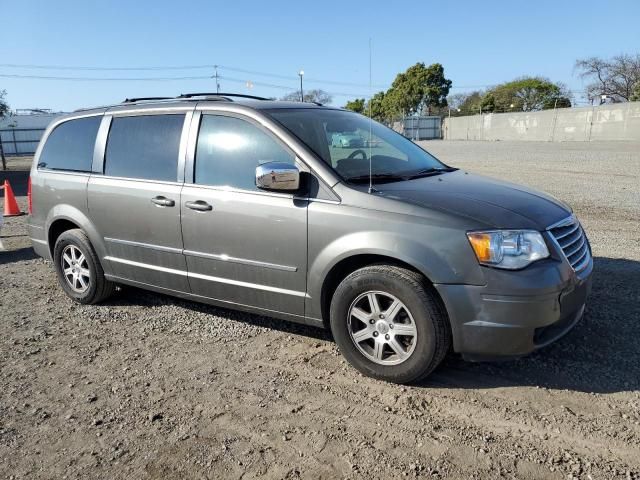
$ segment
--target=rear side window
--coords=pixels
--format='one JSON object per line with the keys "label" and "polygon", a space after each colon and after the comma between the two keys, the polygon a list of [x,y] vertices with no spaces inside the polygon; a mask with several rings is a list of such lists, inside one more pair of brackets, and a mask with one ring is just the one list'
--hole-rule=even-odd
{"label": "rear side window", "polygon": [[163,181],[177,181],[178,152],[184,119],[184,114],[177,115],[152,115],[125,117],[113,117],[106,147],[104,174],[112,176]]}
{"label": "rear side window", "polygon": [[94,148],[98,130],[103,116],[94,116],[67,121],[57,126],[49,136],[44,146],[37,167],[58,170],[85,172],[90,172],[92,167]]}
{"label": "rear side window", "polygon": [[204,115],[201,122],[195,160],[195,183],[219,186],[229,186],[235,188],[249,190],[258,190],[255,184],[255,170],[258,165],[268,162],[282,162],[295,164],[295,157],[267,133],[255,125],[244,120],[232,117],[213,115]]}

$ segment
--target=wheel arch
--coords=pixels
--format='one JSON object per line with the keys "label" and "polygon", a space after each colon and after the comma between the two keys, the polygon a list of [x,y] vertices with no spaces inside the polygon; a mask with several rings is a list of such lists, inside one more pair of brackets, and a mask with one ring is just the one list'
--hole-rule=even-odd
{"label": "wheel arch", "polygon": [[85,213],[75,207],[65,204],[61,204],[54,207],[49,213],[45,222],[47,239],[50,254],[52,259],[56,240],[62,233],[70,229],[78,228],[84,231],[103,265],[106,273],[108,266],[104,264],[103,259],[106,255],[105,245],[101,237]]}
{"label": "wheel arch", "polygon": [[336,262],[329,270],[325,276],[322,283],[320,295],[320,310],[322,322],[325,328],[329,328],[329,314],[332,297],[340,282],[350,274],[359,269],[373,265],[388,265],[395,266],[409,270],[419,274],[424,278],[426,284],[431,287],[436,297],[442,300],[433,285],[432,279],[423,271],[410,263],[393,255],[378,253],[357,253],[343,258]]}
{"label": "wheel arch", "polygon": [[56,218],[51,224],[48,229],[47,234],[47,238],[49,250],[52,259],[53,258],[54,252],[54,247],[56,242],[60,235],[66,231],[73,229],[80,228],[80,226],[67,218]]}

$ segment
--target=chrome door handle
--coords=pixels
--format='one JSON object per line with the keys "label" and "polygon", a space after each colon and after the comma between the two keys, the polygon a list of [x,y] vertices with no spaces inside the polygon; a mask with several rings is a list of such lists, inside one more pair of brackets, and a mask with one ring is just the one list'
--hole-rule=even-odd
{"label": "chrome door handle", "polygon": [[209,204],[207,202],[200,200],[196,201],[189,201],[185,202],[185,206],[190,209],[200,211],[211,211],[213,207]]}
{"label": "chrome door handle", "polygon": [[171,207],[175,206],[175,201],[171,199],[169,199],[163,196],[157,196],[151,199],[151,201],[155,204],[159,206],[167,207]]}

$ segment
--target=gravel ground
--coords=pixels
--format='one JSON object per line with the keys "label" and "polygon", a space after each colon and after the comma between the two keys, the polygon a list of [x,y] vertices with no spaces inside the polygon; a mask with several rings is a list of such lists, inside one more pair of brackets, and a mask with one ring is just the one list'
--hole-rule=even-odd
{"label": "gravel ground", "polygon": [[[596,260],[594,289],[585,319],[568,336],[544,350],[521,360],[491,364],[467,364],[452,354],[427,382],[406,388],[365,378],[347,365],[325,332],[257,316],[243,314],[127,288],[101,306],[74,305],[59,289],[51,265],[34,256],[26,236],[25,217],[7,218],[1,237],[8,251],[0,254],[0,478],[415,478],[605,478],[640,479],[640,238],[640,145],[619,143],[560,144],[538,143],[427,142],[427,148],[451,165],[541,188],[573,205],[591,239]],[[25,162],[10,161],[9,177],[19,195],[24,195]]]}

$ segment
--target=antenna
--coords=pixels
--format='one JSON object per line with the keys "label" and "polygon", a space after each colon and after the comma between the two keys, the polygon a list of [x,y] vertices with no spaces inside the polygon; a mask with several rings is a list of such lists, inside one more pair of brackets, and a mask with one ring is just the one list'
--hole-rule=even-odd
{"label": "antenna", "polygon": [[372,92],[372,57],[371,38],[369,38],[369,96],[370,94],[369,103],[369,142],[368,140],[369,147],[369,187],[368,192],[369,194],[373,193],[372,164],[372,103],[373,99]]}

